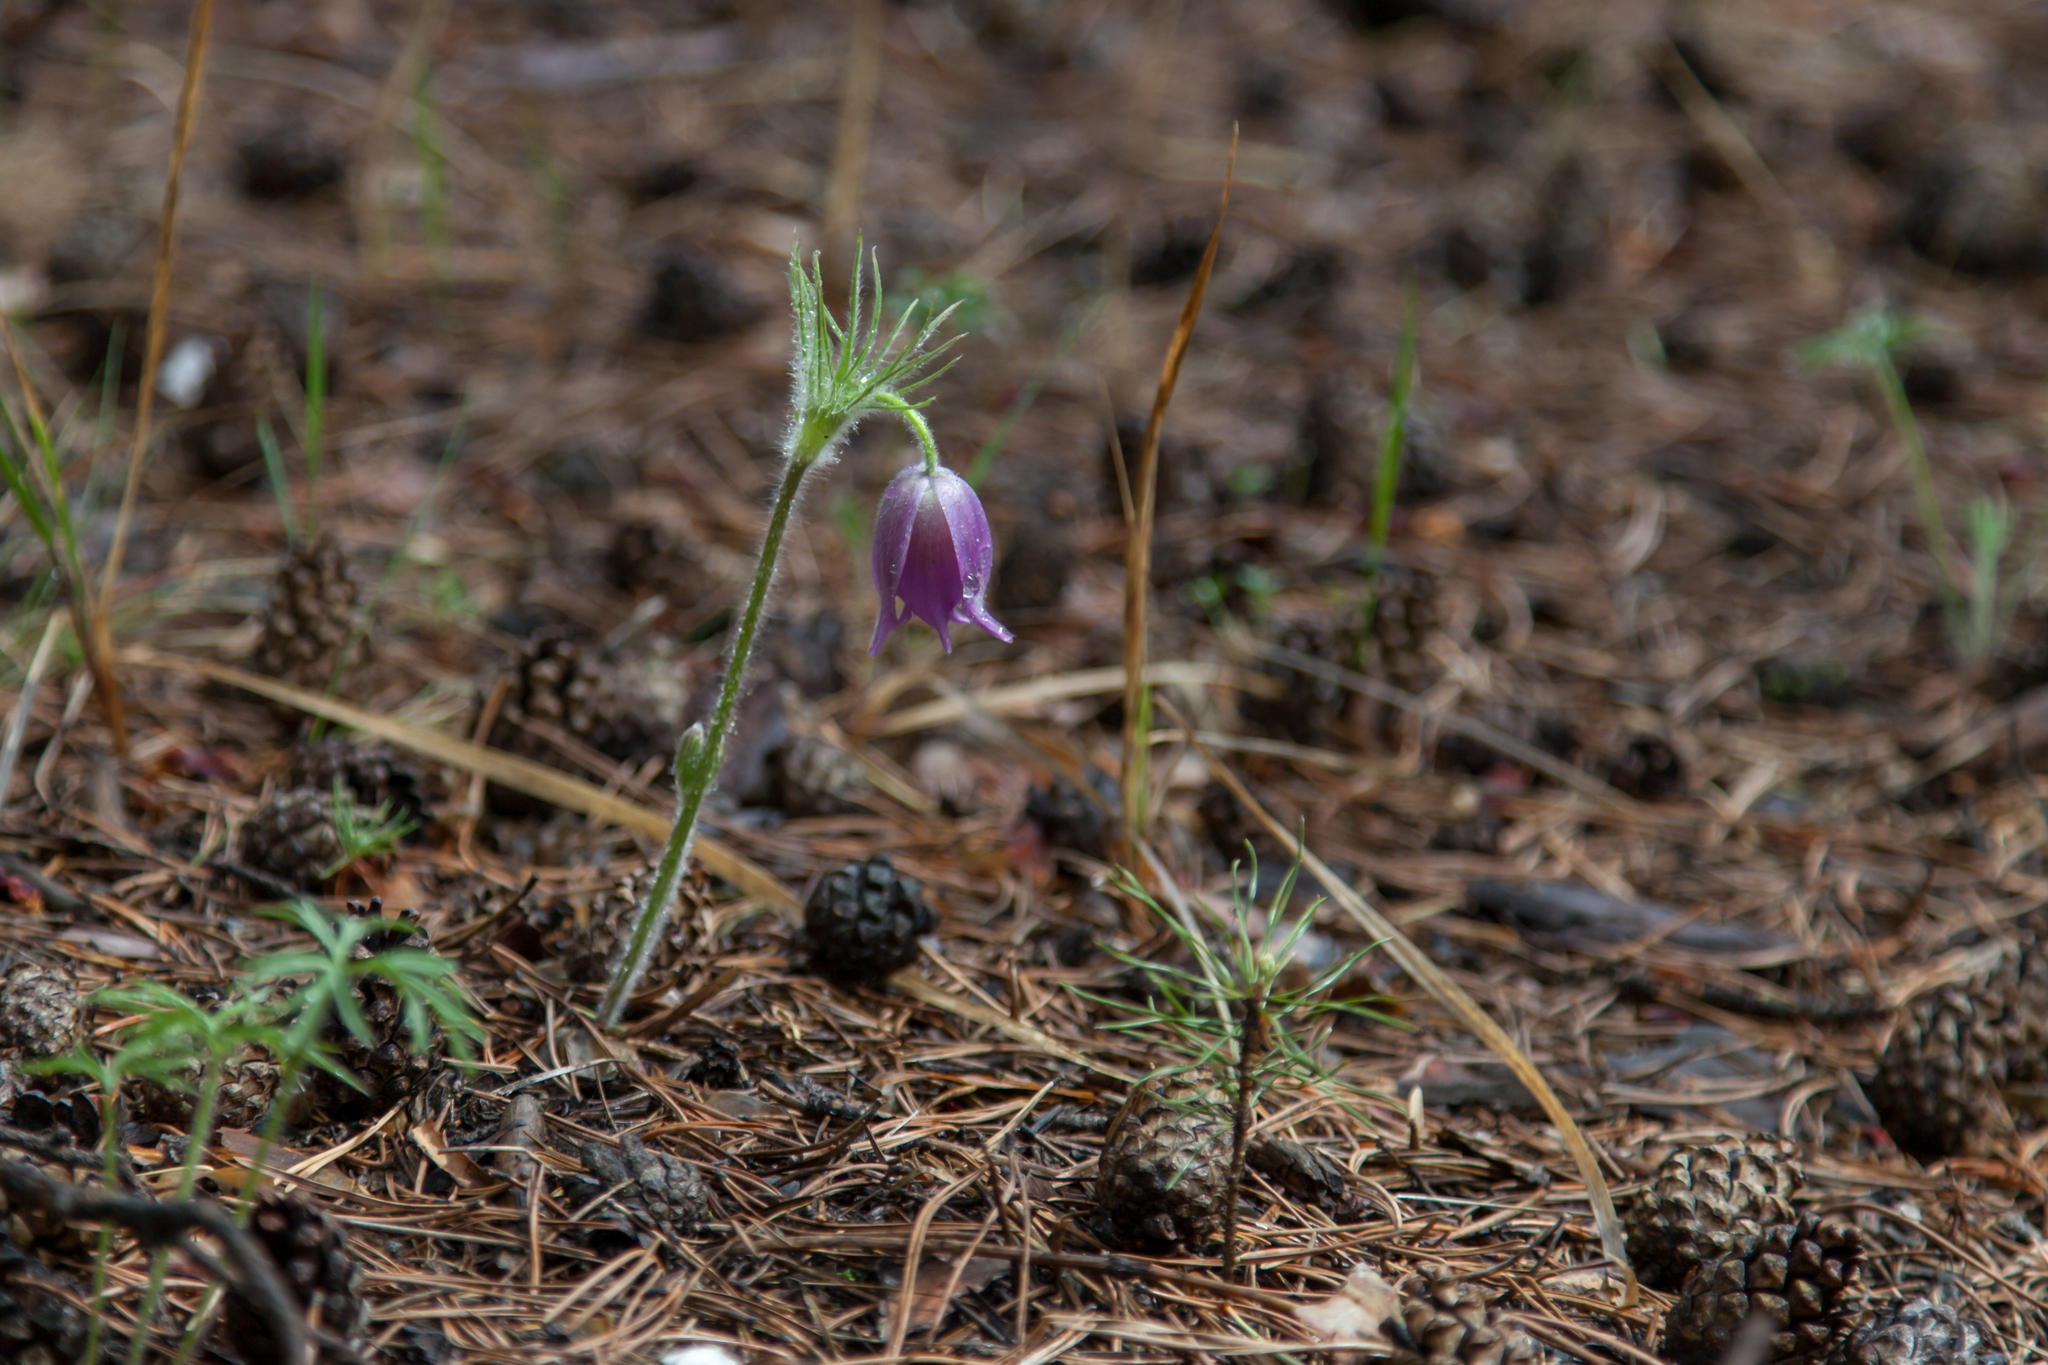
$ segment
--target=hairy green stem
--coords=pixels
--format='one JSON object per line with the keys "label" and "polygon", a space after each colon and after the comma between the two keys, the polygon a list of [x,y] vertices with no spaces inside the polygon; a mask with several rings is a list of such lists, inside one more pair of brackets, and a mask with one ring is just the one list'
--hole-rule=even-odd
{"label": "hairy green stem", "polygon": [[618,1024],[669,913],[696,834],[703,803],[714,786],[719,770],[785,535],[803,480],[838,432],[820,435],[807,423],[799,429],[799,444],[786,462],[744,611],[736,628],[718,701],[709,728],[694,741],[687,733],[678,750],[676,776],[678,795],[677,817],[667,841],[645,906],[597,1011],[597,1023],[608,1028]]}
{"label": "hairy green stem", "polygon": [[[201,1076],[179,1181],[177,1199],[188,1199],[196,1182],[198,1166],[211,1130],[223,1077],[224,1057],[217,1052],[209,1056]],[[162,1295],[171,1249],[163,1246],[152,1255],[149,1284],[137,1315],[137,1324],[127,1356],[129,1365],[139,1365],[146,1353],[150,1334]]]}
{"label": "hairy green stem", "polygon": [[899,415],[910,429],[920,445],[926,475],[936,475],[941,467],[940,455],[930,427],[917,407],[896,394],[883,390],[874,395],[876,402]]}

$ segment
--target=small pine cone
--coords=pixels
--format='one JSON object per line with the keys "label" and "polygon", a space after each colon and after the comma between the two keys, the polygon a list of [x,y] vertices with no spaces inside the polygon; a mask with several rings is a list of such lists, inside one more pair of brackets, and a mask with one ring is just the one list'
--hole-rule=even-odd
{"label": "small pine cone", "polygon": [[[1276,697],[1246,692],[1239,695],[1239,715],[1246,725],[1259,733],[1311,747],[1327,744],[1347,705],[1348,691],[1337,683],[1278,662],[1261,661],[1256,672],[1280,685]],[[1276,644],[1342,668],[1352,663],[1344,646],[1343,633],[1323,622],[1304,619],[1289,623],[1278,632]]]}
{"label": "small pine cone", "polygon": [[792,731],[769,755],[765,776],[772,806],[793,818],[842,815],[860,810],[859,797],[870,788],[866,772],[854,758],[844,750],[815,736]]}
{"label": "small pine cone", "polygon": [[[654,867],[633,869],[588,897],[579,897],[550,908],[556,920],[548,936],[570,982],[603,984],[626,948],[655,876]],[[695,939],[694,923],[699,911],[711,902],[710,876],[694,857],[678,881],[674,904],[649,961],[644,986],[675,975]]]}
{"label": "small pine cone", "polygon": [[924,901],[918,881],[898,873],[885,853],[848,864],[822,878],[807,900],[800,945],[814,971],[847,985],[879,987],[891,973],[917,960],[919,937],[936,929],[938,917]]}
{"label": "small pine cone", "polygon": [[1853,1302],[1861,1266],[1861,1232],[1848,1224],[1826,1223],[1809,1213],[1794,1223],[1777,1223],[1765,1229],[1753,1242],[1701,1267],[1686,1282],[1665,1320],[1662,1354],[1677,1365],[1719,1365],[1727,1356],[1737,1334],[1753,1315],[1765,1318],[1775,1327],[1765,1358],[1766,1365],[1820,1365],[1841,1349],[1861,1324]]}
{"label": "small pine cone", "polygon": [[1606,776],[1608,783],[1627,796],[1646,801],[1657,801],[1685,795],[1690,786],[1684,760],[1667,740],[1654,735],[1636,735],[1629,740],[1621,755],[1608,765]]}
{"label": "small pine cone", "polygon": [[1942,1303],[1921,1296],[1889,1309],[1853,1335],[1838,1359],[1840,1365],[2007,1365],[2008,1356],[1999,1350],[1989,1328],[1982,1322]]}
{"label": "small pine cone", "polygon": [[681,533],[665,522],[644,518],[625,521],[616,527],[606,552],[606,571],[609,581],[623,592],[635,595],[661,593],[674,607],[688,607],[703,596],[708,586],[708,576]]}
{"label": "small pine cone", "polygon": [[1446,1276],[1428,1278],[1404,1291],[1398,1315],[1386,1324],[1396,1344],[1391,1358],[1395,1365],[1528,1365],[1538,1358],[1537,1346],[1525,1333],[1502,1322],[1479,1288]]}
{"label": "small pine cone", "polygon": [[366,653],[367,632],[349,647],[361,594],[343,550],[330,536],[294,548],[277,574],[251,663],[257,672],[315,691],[325,691],[333,679],[345,678]]}
{"label": "small pine cone", "polygon": [[1425,571],[1384,566],[1375,579],[1371,636],[1375,671],[1392,684],[1414,693],[1425,691],[1443,670],[1428,653],[1429,640],[1443,628],[1445,613],[1438,579]]}
{"label": "small pine cone", "polygon": [[[381,1113],[421,1092],[433,1080],[446,1039],[437,1025],[428,1039],[415,1039],[406,1023],[402,1000],[391,983],[379,975],[360,977],[355,988],[358,1005],[374,1039],[367,1044],[337,1021],[329,1022],[324,1041],[334,1050],[335,1059],[361,1083],[360,1091],[322,1070],[312,1078],[313,1096],[321,1112],[336,1119],[348,1120]],[[352,954],[359,962],[396,946],[431,952],[431,941],[408,910],[392,917],[404,921],[404,927],[372,931],[356,944]],[[381,897],[367,904],[348,902],[348,914],[358,918],[387,919]]]}
{"label": "small pine cone", "polygon": [[0,1234],[0,1357],[13,1365],[69,1365],[83,1358],[88,1323],[85,1313],[78,1305],[87,1299],[86,1291],[70,1276],[49,1267],[5,1236]]}
{"label": "small pine cone", "polygon": [[86,1019],[85,997],[73,975],[64,967],[21,961],[0,975],[0,1059],[33,1060],[68,1052],[82,1040]]}
{"label": "small pine cone", "polygon": [[1915,999],[1894,1029],[1866,1093],[1891,1136],[1904,1151],[1927,1160],[1990,1149],[2012,1135],[2015,1126],[2001,1094],[2006,1085],[2048,1082],[2048,946],[2030,946],[1970,983],[1944,987]]}
{"label": "small pine cone", "polygon": [[1753,1241],[1765,1226],[1795,1220],[1790,1198],[1804,1182],[1792,1146],[1770,1139],[1754,1138],[1743,1141],[1729,1140],[1680,1148],[1667,1157],[1628,1211],[1626,1223],[1630,1259],[1645,1283],[1657,1289],[1676,1290],[1696,1266],[1715,1260]]}
{"label": "small pine cone", "polygon": [[637,1136],[626,1134],[616,1151],[605,1143],[585,1143],[580,1152],[585,1168],[608,1189],[623,1185],[613,1198],[633,1226],[657,1237],[680,1240],[695,1232],[707,1218],[709,1198],[703,1178],[692,1163],[646,1146]]}
{"label": "small pine cone", "polygon": [[300,745],[293,753],[289,774],[289,784],[331,794],[337,780],[365,812],[384,805],[393,815],[406,815],[421,829],[429,823],[430,802],[421,770],[399,753],[382,744],[344,737],[336,737]]}
{"label": "small pine cone", "polygon": [[1221,1238],[1228,1181],[1231,1124],[1219,1093],[1211,1086],[1176,1077],[1150,1080],[1135,1088],[1109,1124],[1099,1165],[1095,1197],[1119,1244],[1128,1250],[1146,1252],[1198,1251]]}
{"label": "small pine cone", "polygon": [[238,858],[243,865],[305,890],[315,889],[345,853],[334,825],[331,795],[316,788],[302,787],[280,790],[263,802],[239,830]]}
{"label": "small pine cone", "polygon": [[[525,642],[514,664],[514,681],[491,739],[493,745],[559,767],[573,766],[545,732],[549,726],[613,761],[639,765],[651,758],[671,758],[679,723],[682,696],[656,696],[648,691],[658,680],[633,662],[605,659],[595,647],[573,641],[564,630],[551,627],[536,632]],[[661,678],[680,683],[679,670],[672,663],[660,668]]]}
{"label": "small pine cone", "polygon": [[[277,1096],[282,1073],[269,1057],[249,1056],[230,1062],[224,1067],[221,1084],[216,1094],[215,1124],[222,1129],[260,1130]],[[195,1096],[191,1092],[173,1089],[146,1077],[128,1081],[130,1114],[140,1122],[171,1125],[182,1130],[188,1128],[195,1116]],[[196,1085],[199,1078],[195,1068],[188,1078]]]}
{"label": "small pine cone", "polygon": [[1099,804],[1074,785],[1061,778],[1046,786],[1034,786],[1028,794],[1023,811],[1024,819],[1037,825],[1048,847],[1070,850],[1099,862],[1107,860],[1115,829],[1113,796]]}
{"label": "small pine cone", "polygon": [[[303,1313],[328,1333],[359,1349],[365,1344],[370,1307],[360,1294],[361,1268],[350,1251],[345,1226],[325,1212],[295,1197],[270,1195],[258,1199],[249,1224],[250,1233],[269,1256]],[[239,1295],[231,1293],[223,1312],[222,1329],[214,1339],[229,1346],[246,1365],[265,1365],[283,1359],[281,1343],[274,1343],[264,1317]],[[316,1351],[316,1361],[332,1361],[336,1356]]]}

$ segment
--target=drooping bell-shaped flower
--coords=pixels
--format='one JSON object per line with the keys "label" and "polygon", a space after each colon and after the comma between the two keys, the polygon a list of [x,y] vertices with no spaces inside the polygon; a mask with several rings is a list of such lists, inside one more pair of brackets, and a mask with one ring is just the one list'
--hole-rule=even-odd
{"label": "drooping bell-shaped flower", "polygon": [[949,626],[956,622],[977,624],[1005,642],[1015,637],[989,614],[985,602],[996,559],[991,528],[977,495],[965,479],[942,466],[929,473],[921,462],[904,470],[892,480],[881,497],[877,513],[873,551],[873,572],[882,604],[870,652],[876,655],[892,632],[915,616],[936,630],[947,652],[952,649]]}

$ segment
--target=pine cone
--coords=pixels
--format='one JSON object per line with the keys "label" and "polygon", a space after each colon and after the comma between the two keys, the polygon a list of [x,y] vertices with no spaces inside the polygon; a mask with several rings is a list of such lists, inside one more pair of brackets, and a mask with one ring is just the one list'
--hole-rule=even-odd
{"label": "pine cone", "polygon": [[[282,1073],[274,1061],[265,1056],[249,1056],[232,1061],[224,1067],[221,1084],[216,1094],[216,1127],[256,1131],[262,1127],[277,1096]],[[174,1089],[144,1077],[128,1081],[129,1111],[136,1120],[188,1130],[197,1112],[194,1093]],[[188,1079],[196,1086],[200,1076],[195,1066]]]}
{"label": "pine cone", "polygon": [[1989,1149],[2011,1137],[2015,1127],[2000,1092],[2008,1085],[2048,1082],[2048,945],[2029,946],[1969,984],[1947,986],[1917,998],[1894,1029],[1866,1093],[1893,1139],[1908,1153],[1928,1160]]}
{"label": "pine cone", "polygon": [[289,774],[290,785],[330,793],[338,779],[357,805],[367,812],[384,805],[392,815],[407,815],[420,830],[429,823],[430,807],[425,780],[419,768],[385,744],[336,736],[316,743],[301,744],[293,753]]}
{"label": "pine cone", "polygon": [[1219,1093],[1211,1086],[1176,1077],[1150,1080],[1136,1087],[1110,1123],[1098,1167],[1096,1199],[1119,1244],[1128,1250],[1148,1252],[1198,1251],[1221,1238],[1228,1178],[1231,1126]]}
{"label": "pine cone", "polygon": [[1852,1337],[1839,1358],[1840,1365],[2006,1365],[2008,1356],[1997,1348],[1989,1328],[1976,1318],[1965,1316],[1953,1307],[1921,1296],[1888,1310]]}
{"label": "pine cone", "polygon": [[[545,938],[572,983],[603,984],[626,948],[654,878],[654,867],[634,869],[588,896],[573,898],[548,907],[554,921]],[[673,976],[694,943],[696,914],[712,901],[710,879],[701,862],[693,858],[678,881],[675,902],[648,965],[649,978]]]}
{"label": "pine cone", "polygon": [[[406,1023],[402,1000],[393,985],[380,975],[360,977],[355,988],[358,1005],[373,1037],[367,1044],[336,1020],[329,1023],[325,1039],[339,1062],[363,1086],[360,1091],[324,1071],[316,1073],[311,1084],[316,1104],[323,1114],[338,1120],[350,1120],[381,1113],[421,1092],[434,1076],[446,1038],[436,1024],[429,1039],[416,1041]],[[406,922],[403,928],[371,931],[354,947],[353,958],[363,960],[396,946],[431,952],[430,938],[408,910],[393,916]],[[387,918],[381,897],[367,904],[348,902],[348,913],[355,918]]]}
{"label": "pine cone", "polygon": [[671,661],[651,670],[631,661],[604,658],[595,647],[575,642],[560,628],[548,627],[533,633],[514,662],[514,680],[490,743],[559,768],[575,766],[546,733],[550,726],[615,762],[639,765],[653,758],[672,758],[684,700],[682,672]]}
{"label": "pine cone", "polygon": [[[248,1229],[269,1256],[305,1315],[318,1323],[323,1330],[359,1348],[365,1344],[370,1307],[360,1296],[361,1268],[349,1251],[347,1229],[325,1212],[297,1198],[270,1195],[258,1198]],[[229,1295],[215,1340],[230,1347],[246,1365],[268,1365],[283,1358],[262,1316],[238,1294]],[[335,1359],[325,1352],[317,1352],[317,1360]]]}
{"label": "pine cone", "polygon": [[1621,755],[1608,766],[1606,781],[1625,795],[1644,801],[1657,801],[1685,795],[1690,785],[1683,759],[1668,741],[1658,736],[1636,735],[1629,740]]}
{"label": "pine cone", "polygon": [[0,1235],[0,1357],[14,1365],[69,1365],[82,1358],[87,1332],[87,1317],[79,1305],[87,1300],[84,1289],[71,1276],[52,1269],[5,1237]]}
{"label": "pine cone", "polygon": [[613,1197],[631,1223],[659,1237],[680,1240],[695,1232],[708,1216],[708,1196],[705,1184],[695,1165],[671,1155],[648,1148],[637,1136],[626,1134],[616,1151],[605,1143],[585,1143],[580,1153],[586,1169],[607,1188],[624,1185]]}
{"label": "pine cone", "polygon": [[1023,818],[1038,826],[1048,847],[1070,850],[1099,862],[1107,861],[1115,827],[1114,812],[1116,804],[1113,793],[1097,791],[1105,800],[1098,805],[1073,784],[1061,778],[1048,785],[1030,788],[1023,810]]}
{"label": "pine cone", "polygon": [[792,818],[842,815],[861,810],[858,798],[870,788],[866,772],[849,753],[817,736],[791,731],[769,755],[763,771],[770,804]]}
{"label": "pine cone", "polygon": [[645,518],[625,521],[616,527],[606,553],[606,577],[621,591],[635,595],[662,593],[674,607],[689,607],[705,594],[709,578],[681,533],[667,523]]}
{"label": "pine cone", "polygon": [[1538,1359],[1536,1344],[1524,1333],[1500,1322],[1499,1316],[1476,1287],[1448,1277],[1432,1277],[1405,1288],[1398,1316],[1385,1324],[1394,1340],[1393,1365],[1518,1365]]}
{"label": "pine cone", "polygon": [[1677,1365],[1717,1365],[1726,1357],[1737,1333],[1752,1316],[1765,1317],[1775,1328],[1766,1357],[1767,1365],[1820,1365],[1844,1345],[1859,1325],[1853,1303],[1861,1256],[1861,1233],[1850,1225],[1824,1222],[1810,1213],[1794,1223],[1777,1223],[1765,1229],[1753,1242],[1701,1267],[1687,1280],[1665,1320],[1662,1353]]}
{"label": "pine cone", "polygon": [[251,663],[257,672],[312,690],[324,693],[332,680],[345,678],[367,653],[367,632],[349,647],[361,594],[343,551],[331,536],[324,536],[293,549],[277,574]]}
{"label": "pine cone", "polygon": [[879,987],[889,974],[917,960],[919,937],[936,929],[938,917],[923,900],[919,883],[897,872],[885,853],[863,861],[850,863],[824,877],[807,900],[801,942],[814,971],[847,985]]}
{"label": "pine cone", "polygon": [[[1311,747],[1327,744],[1347,705],[1347,692],[1341,685],[1281,663],[1262,660],[1256,672],[1279,683],[1279,695],[1266,696],[1247,691],[1239,694],[1239,716],[1251,730]],[[1341,667],[1351,664],[1341,631],[1324,622],[1302,619],[1283,626],[1275,641],[1283,647]]]}
{"label": "pine cone", "polygon": [[1724,1140],[1700,1146],[1681,1147],[1666,1158],[1628,1212],[1626,1224],[1630,1257],[1643,1282],[1657,1289],[1676,1290],[1695,1266],[1718,1259],[1755,1239],[1766,1225],[1793,1222],[1795,1215],[1789,1200],[1803,1182],[1793,1147],[1781,1142],[1755,1137],[1746,1141]]}
{"label": "pine cone", "polygon": [[21,961],[0,975],[0,1059],[33,1060],[68,1052],[82,1040],[86,1022],[86,1000],[73,974],[60,966]]}
{"label": "pine cone", "polygon": [[239,861],[246,866],[304,890],[316,889],[345,852],[334,826],[331,795],[314,787],[282,789],[263,802],[242,826],[239,837]]}
{"label": "pine cone", "polygon": [[1375,670],[1390,683],[1416,694],[1426,690],[1443,670],[1426,651],[1432,636],[1443,628],[1444,611],[1440,583],[1435,576],[1423,570],[1383,566],[1374,581],[1372,636]]}

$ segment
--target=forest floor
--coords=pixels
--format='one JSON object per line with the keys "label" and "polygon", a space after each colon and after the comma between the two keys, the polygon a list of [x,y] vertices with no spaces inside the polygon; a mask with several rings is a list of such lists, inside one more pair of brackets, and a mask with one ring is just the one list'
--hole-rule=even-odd
{"label": "forest floor", "polygon": [[[108,612],[129,742],[116,743],[43,548],[12,501],[0,518],[0,681],[24,727],[0,817],[0,956],[65,969],[84,991],[146,977],[199,988],[295,935],[258,911],[290,893],[409,909],[458,974],[489,1034],[477,1063],[290,1116],[274,1178],[345,1226],[369,1358],[424,1362],[640,1361],[715,1342],[747,1362],[1311,1358],[1318,1315],[1354,1271],[1467,1270],[1549,1360],[1653,1362],[1672,1291],[1625,1292],[1560,1129],[1461,1018],[1378,948],[1338,988],[1380,998],[1399,1024],[1348,1020],[1318,1044],[1333,1083],[1272,1098],[1258,1125],[1343,1167],[1341,1199],[1247,1176],[1234,1280],[1209,1247],[1126,1255],[1094,1198],[1105,1123],[1160,1054],[1110,1028],[1137,989],[1122,953],[1171,955],[1160,921],[1115,890],[1126,539],[1114,461],[1135,455],[1239,135],[1221,247],[1161,438],[1149,653],[1160,669],[1148,877],[1221,912],[1248,840],[1267,896],[1290,857],[1217,776],[1222,768],[1485,1007],[1559,1091],[1624,1208],[1674,1146],[1754,1130],[1797,1144],[1807,1207],[1861,1227],[1873,1299],[1936,1287],[1980,1316],[2016,1362],[2048,1354],[2048,1092],[2016,1083],[1964,1152],[1933,1160],[1902,1153],[1865,1092],[1901,1012],[2035,936],[2047,898],[2048,613],[2028,557],[2048,449],[2048,10],[2037,4],[1590,0],[914,0],[889,4],[220,1],[180,198],[152,444]],[[1002,557],[990,605],[1017,640],[903,630],[872,660],[867,532],[880,489],[913,455],[899,427],[871,422],[805,498],[703,859],[659,961],[618,1031],[587,1027],[621,916],[661,843],[675,737],[706,709],[776,475],[789,378],[788,254],[859,226],[892,300],[958,302],[963,339],[928,412],[949,463],[977,475]],[[87,565],[115,542],[191,6],[0,0],[0,294],[21,363],[0,394],[49,412]],[[1958,546],[1971,498],[2003,498],[2020,526],[2000,574],[1923,525],[1906,448],[1866,375],[1798,360],[1800,346],[1877,307],[1926,324],[1897,360]],[[937,925],[894,978],[828,983],[795,936],[823,876],[878,853],[919,884]],[[399,846],[330,873],[280,812],[323,713],[421,825]],[[293,523],[315,522],[346,564],[367,649],[324,689],[278,673],[265,645]],[[1409,288],[1419,297],[1418,380],[1374,626],[1360,637],[1368,514]],[[666,1217],[585,1155],[628,1134],[692,1167],[710,1191],[699,1217]],[[121,1139],[146,1184],[185,1149],[180,1126],[137,1110]],[[1333,901],[1298,950],[1310,972],[1374,941]],[[116,1333],[132,1331],[150,1253],[123,1239],[109,1268]],[[1944,559],[1965,596],[1995,603],[1974,654],[1939,607]],[[207,1188],[225,1191],[254,1139],[231,1115],[207,1149]],[[50,1112],[49,1083],[0,1071],[0,1121]],[[845,113],[863,41],[879,46],[871,127]],[[170,1277],[176,1329],[208,1278],[182,1261]],[[32,1248],[84,1284],[89,1247]],[[266,474],[259,424],[275,434],[289,495]],[[303,388],[313,350],[330,369],[324,405]]]}

